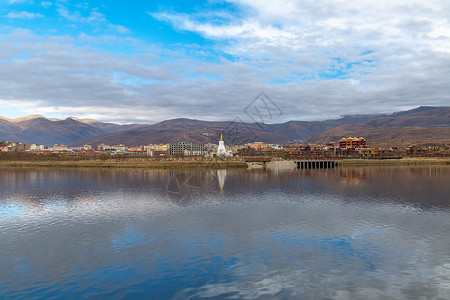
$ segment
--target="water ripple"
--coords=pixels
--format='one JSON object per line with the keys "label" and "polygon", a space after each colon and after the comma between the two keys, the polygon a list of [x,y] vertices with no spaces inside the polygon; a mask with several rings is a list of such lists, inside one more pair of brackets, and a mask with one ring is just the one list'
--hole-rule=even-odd
{"label": "water ripple", "polygon": [[[215,171],[140,170],[136,171],[72,170],[33,171],[29,174],[17,171],[0,172],[7,183],[0,182],[0,250],[0,298],[12,299],[87,298],[119,299],[123,298],[184,299],[213,298],[272,299],[277,298],[312,299],[450,299],[450,202],[448,204],[450,168],[433,171],[409,168],[396,170],[388,168],[380,169],[354,169],[319,172],[303,172],[229,171],[220,173],[220,181]],[[167,189],[174,177],[185,185],[169,193]],[[39,178],[39,184],[26,185],[34,178]],[[395,176],[396,185],[391,182]]]}

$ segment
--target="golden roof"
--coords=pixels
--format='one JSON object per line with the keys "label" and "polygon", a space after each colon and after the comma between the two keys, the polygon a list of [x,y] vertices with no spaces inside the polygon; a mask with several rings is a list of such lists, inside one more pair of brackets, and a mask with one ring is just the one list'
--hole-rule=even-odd
{"label": "golden roof", "polygon": [[357,138],[359,137],[350,137],[346,138],[344,137],[339,140],[341,141],[346,141],[361,140],[365,140],[365,138],[361,137]]}

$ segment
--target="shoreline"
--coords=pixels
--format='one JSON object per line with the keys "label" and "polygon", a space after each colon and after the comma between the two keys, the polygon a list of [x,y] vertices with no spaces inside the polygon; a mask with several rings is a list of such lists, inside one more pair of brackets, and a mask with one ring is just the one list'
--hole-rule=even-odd
{"label": "shoreline", "polygon": [[210,169],[247,168],[247,164],[242,161],[185,161],[181,162],[177,161],[49,161],[45,162],[25,161],[0,161],[0,167],[3,168],[79,168],[106,168],[104,169],[117,168],[166,169],[198,168],[203,169]]}
{"label": "shoreline", "polygon": [[415,165],[450,165],[450,158],[412,158],[390,159],[355,159],[343,159],[339,161],[342,166],[394,166]]}
{"label": "shoreline", "polygon": [[[239,169],[246,169],[250,166],[244,161],[168,161],[124,160],[111,160],[103,161],[93,160],[71,161],[19,161],[0,161],[0,168],[103,168],[107,169],[114,168],[160,169]],[[389,166],[422,165],[450,165],[450,158],[403,158],[401,159],[346,159],[338,160],[340,167],[355,166]]]}

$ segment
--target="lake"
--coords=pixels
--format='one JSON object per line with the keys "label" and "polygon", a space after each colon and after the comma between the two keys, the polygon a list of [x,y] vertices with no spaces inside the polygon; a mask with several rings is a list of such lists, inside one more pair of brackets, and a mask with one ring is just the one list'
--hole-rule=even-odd
{"label": "lake", "polygon": [[256,299],[450,299],[450,166],[413,166],[391,167],[386,166],[319,170],[170,170],[88,169],[0,169],[0,299],[96,298],[119,299],[197,299],[201,298]]}

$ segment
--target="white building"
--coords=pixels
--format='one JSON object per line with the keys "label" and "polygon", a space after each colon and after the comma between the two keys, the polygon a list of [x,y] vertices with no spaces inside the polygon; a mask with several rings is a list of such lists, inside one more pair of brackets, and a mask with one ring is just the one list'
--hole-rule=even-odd
{"label": "white building", "polygon": [[45,146],[43,145],[32,144],[31,143],[30,148],[29,150],[32,151],[43,151],[45,150]]}
{"label": "white building", "polygon": [[221,132],[221,137],[219,143],[219,147],[217,149],[217,156],[230,156],[232,155],[231,152],[227,151],[224,144],[222,133]]}
{"label": "white building", "polygon": [[48,147],[48,150],[51,151],[69,151],[68,147],[64,145],[53,144],[55,145],[52,147]]}

